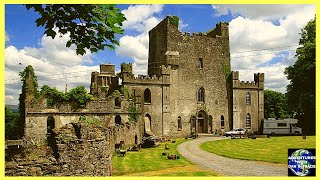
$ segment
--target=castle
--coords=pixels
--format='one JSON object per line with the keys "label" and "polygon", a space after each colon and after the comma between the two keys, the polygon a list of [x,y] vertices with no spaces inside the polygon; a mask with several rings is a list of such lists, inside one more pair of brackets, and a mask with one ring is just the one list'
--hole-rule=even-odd
{"label": "castle", "polygon": [[[196,33],[191,34],[187,33],[183,34],[178,31],[178,27],[172,23],[169,16],[149,32],[149,46],[148,75],[144,76],[132,77],[132,64],[122,64],[121,71],[122,87],[126,88],[132,93],[136,103],[141,107],[141,114],[143,118],[144,127],[144,131],[160,136],[185,136],[193,132],[204,133],[211,133],[217,130],[225,131],[234,128],[246,128],[252,131],[258,131],[260,127],[264,114],[264,98],[263,94],[264,82],[264,73],[258,73],[254,75],[254,82],[240,82],[239,77],[239,72],[230,72],[230,57],[228,23],[219,23],[215,29],[206,34]],[[104,64],[100,66],[100,73],[96,72],[92,72],[91,93],[97,97],[103,97],[106,93],[101,90],[106,86],[110,87],[107,94],[110,94],[115,88],[118,82],[114,70],[114,65],[108,64]]]}
{"label": "castle", "polygon": [[[122,63],[120,75],[115,74],[115,66],[111,64],[100,64],[100,72],[92,72],[90,92],[97,100],[87,101],[85,108],[73,108],[71,103],[62,103],[51,109],[42,105],[31,105],[26,110],[26,119],[25,136],[30,138],[35,137],[39,140],[44,138],[49,124],[54,127],[60,127],[65,124],[76,121],[82,116],[98,118],[109,126],[123,125],[130,122],[131,114],[130,107],[135,107],[139,114],[134,132],[130,138],[126,138],[126,133],[121,134],[116,141],[123,139],[138,143],[144,135],[155,135],[161,137],[184,137],[194,133],[212,133],[228,131],[234,128],[245,128],[251,131],[261,131],[262,123],[264,116],[264,73],[254,73],[254,82],[244,82],[239,80],[239,72],[230,70],[230,56],[228,23],[217,23],[216,28],[206,33],[183,33],[178,30],[178,24],[173,21],[172,17],[168,16],[149,32],[148,75],[135,77],[132,73],[132,65]],[[123,84],[119,85],[119,76]],[[34,127],[38,127],[35,131]]]}

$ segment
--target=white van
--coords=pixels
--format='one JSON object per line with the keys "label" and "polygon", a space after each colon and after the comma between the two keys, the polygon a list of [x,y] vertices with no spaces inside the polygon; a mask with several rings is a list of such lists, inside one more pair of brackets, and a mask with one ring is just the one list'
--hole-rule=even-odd
{"label": "white van", "polygon": [[263,130],[263,134],[278,135],[290,135],[295,134],[293,135],[298,135],[302,134],[302,129],[296,126],[296,125],[298,121],[297,119],[281,119],[277,120],[274,118],[269,118],[265,120],[264,121]]}

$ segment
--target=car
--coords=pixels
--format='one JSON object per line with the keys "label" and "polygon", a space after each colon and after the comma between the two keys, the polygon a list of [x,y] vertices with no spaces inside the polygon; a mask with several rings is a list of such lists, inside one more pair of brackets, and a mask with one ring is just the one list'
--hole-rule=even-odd
{"label": "car", "polygon": [[224,133],[224,134],[226,137],[236,135],[244,135],[245,134],[247,130],[243,128],[236,128],[232,130]]}

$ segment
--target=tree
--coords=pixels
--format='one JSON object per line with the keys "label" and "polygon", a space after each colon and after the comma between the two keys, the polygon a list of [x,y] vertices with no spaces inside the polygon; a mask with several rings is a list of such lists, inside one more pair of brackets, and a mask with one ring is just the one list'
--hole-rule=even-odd
{"label": "tree", "polygon": [[57,32],[62,35],[70,33],[70,40],[66,43],[66,47],[70,47],[72,44],[76,45],[76,53],[83,55],[86,53],[86,49],[88,49],[92,52],[96,52],[99,50],[103,50],[106,46],[113,50],[115,45],[119,45],[119,44],[115,37],[115,34],[123,34],[123,29],[121,28],[123,20],[126,20],[124,16],[119,9],[112,5],[109,4],[105,5],[100,4],[98,5],[64,4],[52,4],[48,5],[34,4],[35,5],[29,4],[25,5],[28,10],[32,8],[41,15],[36,21],[37,26],[43,26],[47,30],[43,33],[55,39]]}
{"label": "tree", "polygon": [[21,124],[21,119],[19,112],[15,112],[10,109],[11,108],[5,107],[5,138],[8,139],[18,139],[22,137],[23,135],[23,127]]}
{"label": "tree", "polygon": [[297,113],[299,120],[299,124],[303,129],[304,133],[313,134],[315,133],[315,67],[316,33],[316,18],[312,19],[314,20],[309,21],[307,25],[302,29],[300,34],[301,36],[299,43],[302,47],[297,48],[296,53],[297,60],[294,65],[290,66],[285,69],[285,73],[290,81],[289,85],[287,87],[287,92],[288,98],[289,108]]}
{"label": "tree", "polygon": [[274,118],[281,119],[291,117],[292,115],[288,110],[287,103],[287,99],[285,94],[278,92],[266,89],[265,91],[264,89],[264,116],[267,118]]}

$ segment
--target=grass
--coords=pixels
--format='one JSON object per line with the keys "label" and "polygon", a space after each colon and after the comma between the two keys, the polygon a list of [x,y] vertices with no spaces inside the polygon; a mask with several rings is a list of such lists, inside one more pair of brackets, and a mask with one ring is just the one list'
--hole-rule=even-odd
{"label": "grass", "polygon": [[[165,152],[173,154],[178,154],[176,149],[179,144],[187,140],[181,139],[177,139],[176,143],[166,142],[162,143],[158,146],[153,148],[144,148],[137,152],[128,151],[124,157],[120,157],[118,154],[114,154],[112,159],[113,167],[113,175],[116,176],[212,176],[217,174],[204,170],[200,169],[195,165],[188,161],[180,155],[180,159],[174,160],[168,160],[166,156],[162,156],[162,152]],[[168,144],[170,149],[165,151],[165,144]]]}
{"label": "grass", "polygon": [[288,160],[288,148],[316,148],[315,136],[308,136],[305,141],[301,136],[285,136],[283,137],[260,138],[254,139],[231,139],[215,141],[211,141],[201,144],[200,148],[206,151],[210,152],[227,157],[236,158],[236,159],[255,160],[269,162],[286,164]]}

